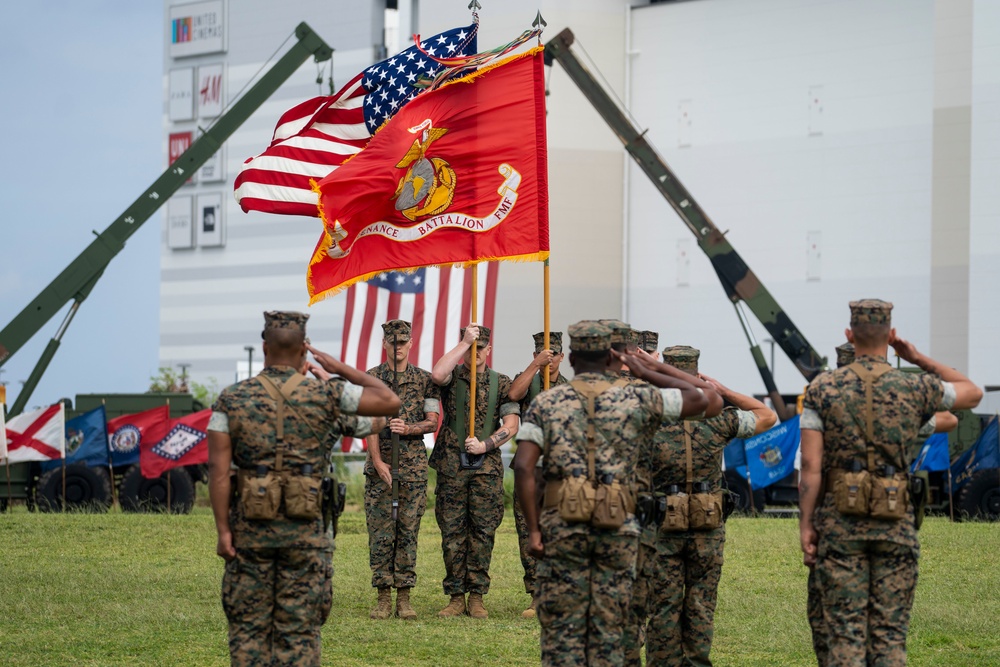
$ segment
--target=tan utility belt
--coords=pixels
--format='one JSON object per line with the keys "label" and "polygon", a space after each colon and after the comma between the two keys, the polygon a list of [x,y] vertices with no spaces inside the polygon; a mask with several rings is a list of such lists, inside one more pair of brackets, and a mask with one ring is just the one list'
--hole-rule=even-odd
{"label": "tan utility belt", "polygon": [[[266,521],[274,520],[282,516],[294,519],[317,519],[322,517],[322,476],[294,474],[290,471],[261,471],[240,469],[237,479],[237,491],[241,509],[244,517],[251,520]],[[284,500],[284,512],[279,511]]]}
{"label": "tan utility belt", "polygon": [[831,469],[824,478],[826,491],[833,494],[836,508],[842,515],[898,521],[906,516],[909,502],[909,475],[904,472],[897,472],[890,476],[882,476],[871,473],[867,470],[851,471],[839,469]]}

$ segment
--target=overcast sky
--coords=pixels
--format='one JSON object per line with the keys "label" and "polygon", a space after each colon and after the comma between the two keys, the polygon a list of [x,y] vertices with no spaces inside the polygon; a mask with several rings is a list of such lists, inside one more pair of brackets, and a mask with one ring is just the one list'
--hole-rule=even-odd
{"label": "overcast sky", "polygon": [[[0,323],[2,329],[94,239],[92,230],[102,231],[156,179],[164,168],[163,83],[164,3],[151,0],[100,0],[88,1],[6,2],[3,15],[8,28],[0,45],[0,125],[4,130],[0,177]],[[114,259],[72,323],[53,362],[29,401],[29,407],[88,392],[144,392],[157,368],[160,216],[159,212],[129,239],[125,249]],[[63,318],[66,307],[0,368],[0,382],[7,383],[10,406]]]}

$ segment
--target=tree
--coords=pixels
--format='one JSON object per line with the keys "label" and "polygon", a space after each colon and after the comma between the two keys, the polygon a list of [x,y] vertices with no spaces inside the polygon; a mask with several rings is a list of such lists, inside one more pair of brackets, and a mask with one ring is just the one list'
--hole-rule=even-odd
{"label": "tree", "polygon": [[208,384],[203,384],[189,380],[185,377],[178,374],[174,369],[167,367],[160,367],[157,375],[150,378],[150,385],[148,393],[190,393],[199,402],[206,407],[210,407],[218,397],[220,390],[217,379],[213,377],[208,378]]}

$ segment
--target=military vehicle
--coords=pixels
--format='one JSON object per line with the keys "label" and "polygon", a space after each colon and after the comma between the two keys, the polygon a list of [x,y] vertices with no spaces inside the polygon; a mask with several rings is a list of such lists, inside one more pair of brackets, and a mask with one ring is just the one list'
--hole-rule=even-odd
{"label": "military vehicle", "polygon": [[[807,383],[828,368],[826,358],[817,352],[757,276],[752,271],[647,139],[646,132],[637,129],[626,110],[621,107],[573,51],[575,35],[567,28],[545,44],[545,63],[550,66],[556,60],[620,140],[628,152],[695,237],[699,246],[709,259],[728,298],[732,302],[772,405],[782,422],[794,416],[798,396],[781,394],[774,383],[773,375],[748,324],[746,308],[754,315],[800,372]],[[980,472],[961,489],[954,503],[959,510],[969,515],[1000,519],[1000,469]],[[752,490],[740,475],[728,470],[725,478],[731,490],[736,493],[741,510],[761,509],[766,505],[794,505],[798,503],[797,472],[764,489]],[[960,426],[950,437],[953,458],[974,444],[980,431],[979,417],[970,413],[960,418]],[[940,510],[948,507],[947,485],[931,476],[932,507]]]}
{"label": "military vehicle", "polygon": [[[22,412],[44,372],[52,360],[69,325],[111,261],[124,247],[126,241],[206,162],[216,153],[239,126],[262,104],[311,56],[319,63],[330,59],[333,51],[304,21],[295,28],[296,43],[222,114],[120,215],[77,257],[8,324],[0,332],[0,368],[61,309],[71,301],[70,307],[56,333],[47,346],[7,415],[16,416]],[[23,500],[44,509],[60,509],[64,507],[100,509],[110,505],[111,475],[107,469],[76,464],[48,472],[38,479],[38,465],[14,464],[8,467],[9,481],[0,482],[0,509],[5,509],[10,500]],[[166,508],[170,497],[169,507],[189,510],[193,500],[193,482],[203,477],[197,470],[176,469],[157,480],[143,479],[137,465],[122,473],[122,509]],[[109,418],[169,403],[172,418],[202,409],[189,394],[116,394],[103,396],[80,395],[67,412],[67,419],[105,403]]]}

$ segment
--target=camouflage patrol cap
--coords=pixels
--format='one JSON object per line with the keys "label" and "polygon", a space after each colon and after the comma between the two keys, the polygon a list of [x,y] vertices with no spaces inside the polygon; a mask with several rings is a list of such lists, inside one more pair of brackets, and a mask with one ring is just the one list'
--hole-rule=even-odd
{"label": "camouflage patrol cap", "polygon": [[657,353],[658,343],[658,332],[648,331],[649,330],[640,332],[640,340],[639,345],[642,349],[651,354]]}
{"label": "camouflage patrol cap", "polygon": [[[549,347],[555,355],[561,354],[563,350],[562,343],[562,333],[558,331],[549,331]],[[538,353],[545,349],[544,336],[544,331],[533,334],[534,346],[535,344],[534,352]]]}
{"label": "camouflage patrol cap", "polygon": [[584,320],[568,326],[568,334],[570,338],[570,350],[581,352],[605,352],[611,349],[612,329],[600,321]]}
{"label": "camouflage patrol cap", "polygon": [[682,345],[677,345],[664,348],[663,352],[664,358],[664,362],[680,370],[693,374],[698,373],[698,362],[700,355],[700,351],[693,347]]}
{"label": "camouflage patrol cap", "polygon": [[629,324],[616,319],[602,319],[597,321],[610,329],[611,341],[612,344],[629,344],[632,330]]}
{"label": "camouflage patrol cap", "polygon": [[[484,347],[490,343],[491,330],[489,327],[479,326],[479,335],[477,341],[477,347]],[[466,327],[462,327],[460,330],[460,339],[464,338]]]}
{"label": "camouflage patrol cap", "polygon": [[851,318],[850,322],[851,326],[863,324],[887,325],[891,323],[891,311],[893,307],[892,303],[876,299],[864,299],[856,301],[852,301],[849,305],[851,313]]}
{"label": "camouflage patrol cap", "polygon": [[396,319],[387,322],[381,325],[384,333],[385,340],[391,340],[395,337],[398,342],[406,342],[410,340],[411,334],[411,323],[403,320]]}
{"label": "camouflage patrol cap", "polygon": [[282,329],[293,330],[305,334],[306,322],[309,318],[309,314],[291,311],[264,311],[265,324],[262,333],[262,339],[267,331],[273,329]]}
{"label": "camouflage patrol cap", "polygon": [[848,342],[836,347],[837,359],[837,367],[839,368],[853,363],[855,359],[855,349],[853,344]]}

